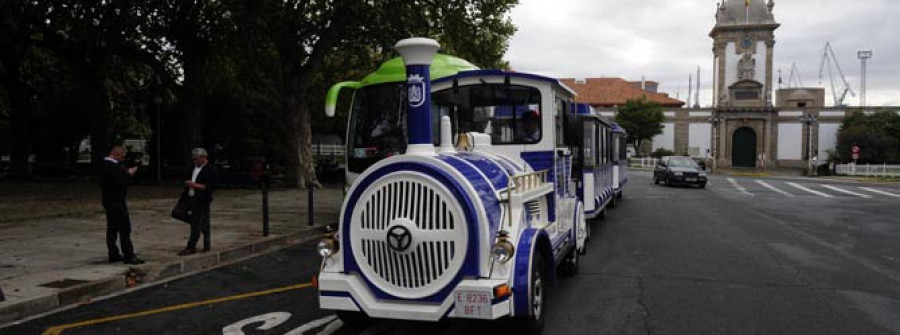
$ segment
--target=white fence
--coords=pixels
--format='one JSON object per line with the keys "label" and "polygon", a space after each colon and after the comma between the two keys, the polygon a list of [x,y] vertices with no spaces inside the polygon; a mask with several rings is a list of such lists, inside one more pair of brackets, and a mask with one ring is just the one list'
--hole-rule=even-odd
{"label": "white fence", "polygon": [[312,144],[312,154],[315,156],[344,156],[345,150],[345,145],[341,144]]}
{"label": "white fence", "polygon": [[633,158],[628,158],[628,167],[643,169],[651,169],[655,167],[659,159],[650,157],[643,157],[637,158],[631,157]]}
{"label": "white fence", "polygon": [[871,177],[894,178],[900,178],[900,165],[874,164],[852,164],[840,164],[836,165],[836,171],[839,175]]}

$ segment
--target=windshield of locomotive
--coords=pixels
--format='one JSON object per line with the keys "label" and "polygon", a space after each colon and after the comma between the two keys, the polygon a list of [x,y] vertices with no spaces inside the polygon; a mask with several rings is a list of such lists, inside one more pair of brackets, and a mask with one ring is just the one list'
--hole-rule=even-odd
{"label": "windshield of locomotive", "polygon": [[406,137],[405,124],[406,120],[404,83],[387,83],[363,87],[356,92],[350,116],[348,139],[348,168],[350,172],[360,173],[368,167],[381,159],[405,152],[407,142]]}

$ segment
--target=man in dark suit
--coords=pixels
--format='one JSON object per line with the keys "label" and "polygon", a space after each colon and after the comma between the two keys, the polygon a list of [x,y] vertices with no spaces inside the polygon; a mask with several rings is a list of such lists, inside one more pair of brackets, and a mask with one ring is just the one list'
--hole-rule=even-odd
{"label": "man in dark suit", "polygon": [[[102,203],[106,214],[107,224],[107,234],[106,239],[108,250],[109,263],[121,261],[127,264],[141,264],[145,262],[135,256],[130,236],[131,226],[126,200],[128,184],[136,172],[138,167],[126,168],[122,163],[126,156],[126,150],[121,146],[114,146],[108,155],[98,164],[97,178],[102,191]],[[121,241],[121,255],[116,244],[117,238]]]}
{"label": "man in dark suit", "polygon": [[196,245],[202,231],[203,237],[203,252],[210,251],[210,205],[213,199],[212,194],[215,187],[218,182],[218,176],[217,171],[213,165],[209,163],[207,150],[200,148],[196,148],[191,151],[193,162],[193,167],[187,171],[184,184],[185,188],[183,196],[187,196],[190,200],[193,217],[193,222],[191,222],[191,234],[186,248],[178,253],[178,255],[184,256],[193,254],[197,252]]}

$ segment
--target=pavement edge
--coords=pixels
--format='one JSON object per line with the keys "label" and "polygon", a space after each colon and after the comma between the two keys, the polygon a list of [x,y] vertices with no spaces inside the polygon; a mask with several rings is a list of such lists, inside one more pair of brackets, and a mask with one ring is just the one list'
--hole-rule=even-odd
{"label": "pavement edge", "polygon": [[222,264],[239,260],[252,256],[275,251],[285,246],[300,244],[319,238],[327,225],[318,225],[309,229],[289,234],[268,238],[252,243],[207,255],[201,254],[174,262],[148,266],[131,267],[123,273],[121,277],[111,277],[82,284],[60,290],[50,295],[46,295],[0,307],[0,328],[4,328],[19,320],[67,306],[92,302],[92,298],[124,290],[138,286],[142,286],[174,277],[191,273],[197,273],[212,269]]}

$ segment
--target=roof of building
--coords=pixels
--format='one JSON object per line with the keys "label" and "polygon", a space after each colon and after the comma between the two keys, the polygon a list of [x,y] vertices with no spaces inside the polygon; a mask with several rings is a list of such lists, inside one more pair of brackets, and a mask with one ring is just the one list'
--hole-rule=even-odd
{"label": "roof of building", "polygon": [[643,95],[650,101],[654,101],[665,107],[681,107],[686,103],[670,97],[666,94],[649,92],[641,89],[639,85],[636,85],[621,78],[579,78],[577,84],[575,78],[561,78],[560,81],[567,86],[577,92],[576,102],[586,103],[596,107],[612,107],[624,105],[627,100],[639,98]]}

